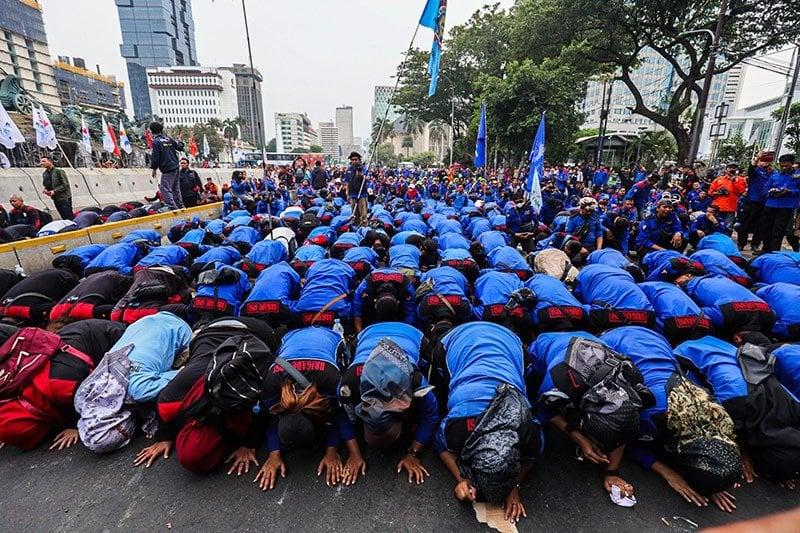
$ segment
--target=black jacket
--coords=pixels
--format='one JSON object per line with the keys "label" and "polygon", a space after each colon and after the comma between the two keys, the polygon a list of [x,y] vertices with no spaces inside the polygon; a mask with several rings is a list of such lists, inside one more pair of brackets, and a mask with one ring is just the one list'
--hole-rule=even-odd
{"label": "black jacket", "polygon": [[177,152],[185,151],[183,143],[163,134],[158,134],[153,140],[153,144],[151,160],[151,169],[155,170],[158,169],[163,173],[176,171],[179,167],[179,158]]}

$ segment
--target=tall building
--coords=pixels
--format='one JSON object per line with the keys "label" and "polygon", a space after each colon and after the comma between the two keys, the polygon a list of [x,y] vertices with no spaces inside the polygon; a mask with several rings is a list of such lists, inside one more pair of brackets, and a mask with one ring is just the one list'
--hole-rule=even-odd
{"label": "tall building", "polygon": [[59,56],[58,60],[53,65],[59,96],[62,106],[73,105],[79,105],[107,112],[117,113],[125,110],[124,84],[116,80],[114,76],[101,74],[98,66],[96,72],[87,69],[84,60],[80,58],[71,58],[64,56]]}
{"label": "tall building", "polygon": [[146,69],[146,82],[153,113],[161,118],[166,126],[203,124],[214,118],[221,121],[238,117],[238,99],[235,75],[228,69],[205,67],[161,67]]}
{"label": "tall building", "polygon": [[262,75],[256,68],[251,72],[250,67],[242,64],[234,64],[231,68],[225,67],[225,70],[229,70],[234,73],[236,79],[238,106],[238,114],[243,120],[242,133],[243,139],[258,147],[265,140],[264,131],[263,101],[261,89]]}
{"label": "tall building", "polygon": [[190,66],[198,65],[196,54],[195,33],[190,0],[115,0],[118,11],[123,42],[120,46],[121,55],[126,59],[134,113],[139,118],[153,113],[149,96],[147,74],[146,69],[154,67]]}
{"label": "tall building", "polygon": [[61,107],[56,81],[53,70],[42,14],[42,6],[36,0],[0,0],[0,40],[4,41],[0,47],[0,67],[6,72],[17,76],[21,81],[21,86],[34,98],[52,108],[57,109]]}
{"label": "tall building", "polygon": [[[385,115],[387,120],[393,122],[402,115],[396,106],[390,106],[389,102],[394,86],[375,86],[373,104],[371,110],[371,126],[377,121],[383,119]],[[387,116],[387,107],[388,108],[388,115]]]}
{"label": "tall building", "polygon": [[320,122],[318,131],[320,143],[323,149],[323,153],[327,156],[337,158],[341,155],[339,150],[338,135],[338,129],[335,125],[335,123],[331,121],[332,122]]}
{"label": "tall building", "polygon": [[335,124],[338,129],[339,135],[339,146],[353,146],[353,110],[352,106],[342,106],[336,108],[335,120]]}
{"label": "tall building", "polygon": [[317,143],[317,136],[311,125],[310,119],[303,113],[287,112],[289,113],[275,113],[274,117],[275,123],[275,134],[277,146],[277,152],[282,153],[289,153],[297,149],[302,149],[309,150],[312,144]]}
{"label": "tall building", "polygon": [[[603,95],[611,91],[611,103],[608,116],[608,131],[634,133],[654,127],[654,122],[642,116],[633,114],[631,110],[636,105],[633,96],[624,84],[619,81],[613,83],[600,81],[590,81],[587,85],[586,95],[578,108],[585,114],[584,128],[597,128],[600,124],[600,113],[603,106]],[[666,108],[669,104],[673,90],[680,80],[671,64],[652,49],[644,48],[639,56],[641,65],[631,72],[631,78],[640,91],[646,107],[653,109]],[[724,100],[730,104],[739,99],[744,74],[740,68],[713,77],[707,107],[709,116],[713,117],[713,109]]]}

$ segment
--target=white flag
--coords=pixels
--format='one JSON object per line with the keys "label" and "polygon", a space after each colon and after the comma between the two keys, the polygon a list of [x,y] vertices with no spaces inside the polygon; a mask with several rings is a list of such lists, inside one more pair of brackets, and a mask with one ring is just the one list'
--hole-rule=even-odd
{"label": "white flag", "polygon": [[54,129],[42,107],[37,108],[34,104],[32,107],[32,119],[36,134],[36,142],[39,147],[46,148],[53,150],[57,147],[56,135]]}
{"label": "white flag", "polygon": [[203,142],[203,148],[202,146],[203,153],[204,158],[208,158],[210,154],[210,148],[207,139],[207,137],[204,133]]}
{"label": "white flag", "polygon": [[91,139],[89,130],[82,115],[81,120],[81,141],[84,148],[87,154],[92,154]]}
{"label": "white flag", "polygon": [[123,125],[121,118],[119,124],[119,143],[122,150],[129,154],[132,152],[132,147],[126,132]]}
{"label": "white flag", "polygon": [[13,121],[7,111],[3,107],[0,103],[0,145],[2,145],[9,149],[13,149],[16,144],[24,142],[24,138],[19,129]]}
{"label": "white flag", "polygon": [[109,153],[113,153],[117,150],[117,146],[115,141],[112,136],[108,126],[103,116],[101,116],[103,136],[102,139],[103,150]]}

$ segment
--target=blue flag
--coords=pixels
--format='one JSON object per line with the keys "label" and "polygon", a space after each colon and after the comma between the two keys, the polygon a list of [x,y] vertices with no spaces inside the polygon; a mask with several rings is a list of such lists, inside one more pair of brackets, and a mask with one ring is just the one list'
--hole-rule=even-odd
{"label": "blue flag", "polygon": [[542,204],[542,197],[540,181],[543,175],[544,171],[545,137],[545,115],[543,112],[537,131],[530,154],[530,165],[527,179],[526,188],[530,193],[531,206],[537,213],[541,210]]}
{"label": "blue flag", "polygon": [[434,32],[433,41],[429,61],[428,72],[430,76],[430,82],[428,96],[432,96],[436,93],[444,32],[447,0],[427,0],[426,4],[419,22],[420,26],[431,28]]}
{"label": "blue flag", "polygon": [[483,168],[486,164],[486,111],[485,104],[481,104],[481,110],[480,121],[476,143],[474,163],[476,168]]}

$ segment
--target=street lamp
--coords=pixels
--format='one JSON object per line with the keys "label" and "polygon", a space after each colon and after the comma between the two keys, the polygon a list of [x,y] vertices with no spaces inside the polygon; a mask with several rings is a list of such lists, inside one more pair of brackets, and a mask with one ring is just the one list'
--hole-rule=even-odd
{"label": "street lamp", "polygon": [[454,138],[454,124],[455,102],[455,87],[452,81],[446,76],[440,73],[440,76],[446,80],[450,84],[451,94],[451,108],[450,123],[451,129],[449,139],[449,164],[452,168],[453,160]]}

